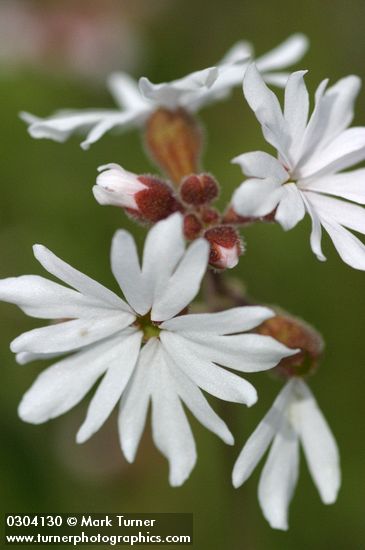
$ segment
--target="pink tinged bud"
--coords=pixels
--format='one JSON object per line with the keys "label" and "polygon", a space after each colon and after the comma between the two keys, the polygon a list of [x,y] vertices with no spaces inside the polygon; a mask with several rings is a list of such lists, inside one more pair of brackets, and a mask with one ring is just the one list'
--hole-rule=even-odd
{"label": "pink tinged bud", "polygon": [[99,204],[106,205],[112,205],[126,208],[137,209],[137,204],[135,198],[137,193],[146,189],[146,185],[139,180],[138,176],[125,170],[120,166],[115,164],[111,164],[100,168],[103,171],[97,176],[96,184],[93,188],[93,192],[96,199]]}
{"label": "pink tinged bud", "polygon": [[239,258],[243,251],[243,247],[238,234],[236,230],[229,226],[217,226],[211,229],[210,229],[205,232],[205,237],[211,245],[209,262],[212,266],[220,269],[231,268],[235,267],[238,264]]}
{"label": "pink tinged bud", "polygon": [[114,205],[125,208],[127,212],[136,218],[142,221],[153,223],[165,218],[177,211],[181,211],[182,207],[175,197],[173,191],[169,185],[155,177],[142,175],[138,176],[126,171],[117,165],[108,165],[112,167],[101,173],[97,179],[97,184],[93,189],[94,195],[97,201],[101,204],[105,204]]}
{"label": "pink tinged bud", "polygon": [[211,202],[216,199],[219,193],[219,187],[217,182],[211,175],[203,173],[199,175],[193,174],[184,179],[180,187],[180,195],[182,200],[189,205],[200,206]]}

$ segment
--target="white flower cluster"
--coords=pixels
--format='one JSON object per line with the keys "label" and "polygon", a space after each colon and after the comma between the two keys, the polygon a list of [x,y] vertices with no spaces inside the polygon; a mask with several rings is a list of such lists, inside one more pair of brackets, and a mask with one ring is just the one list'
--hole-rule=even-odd
{"label": "white flower cluster", "polygon": [[[197,295],[209,267],[228,268],[236,266],[244,247],[237,236],[240,223],[269,217],[289,231],[308,213],[312,221],[311,246],[318,259],[325,260],[321,247],[321,227],[327,231],[343,261],[355,268],[365,270],[365,246],[348,229],[365,234],[365,212],[358,204],[365,204],[365,168],[343,171],[365,159],[365,127],[351,128],[353,105],[361,84],[355,75],[343,79],[329,88],[325,79],[316,90],[314,107],[309,117],[309,96],[304,80],[305,70],[289,74],[276,72],[299,60],[307,49],[307,39],[299,33],[253,63],[251,46],[243,41],[235,45],[218,65],[168,83],[154,84],[142,77],[137,85],[127,74],[112,74],[108,83],[119,110],[61,111],[44,120],[23,112],[32,137],[63,141],[76,131],[87,135],[81,146],[86,149],[109,130],[144,126],[157,110],[192,115],[206,104],[225,98],[233,87],[243,82],[244,96],[260,124],[266,141],[277,150],[277,157],[258,150],[235,157],[248,179],[234,192],[229,211],[235,215],[230,222],[209,204],[218,194],[218,185],[212,175],[186,173],[178,191],[161,179],[133,174],[116,164],[104,165],[92,192],[100,204],[117,205],[151,223],[140,262],[133,236],[122,229],[116,232],[111,247],[111,269],[121,291],[122,298],[61,260],[40,244],[34,247],[35,258],[64,285],[33,274],[0,280],[0,299],[18,305],[27,315],[56,322],[20,335],[10,345],[20,365],[38,359],[56,359],[37,379],[20,402],[19,415],[25,421],[38,424],[61,415],[77,404],[99,380],[76,440],[81,444],[100,428],[118,404],[118,427],[121,447],[128,462],[134,460],[150,406],[154,444],[169,461],[171,485],[179,486],[187,479],[196,461],[196,447],[183,405],[205,426],[231,446],[234,442],[231,432],[208,402],[203,392],[223,400],[252,406],[258,398],[253,385],[229,369],[248,374],[282,366],[288,380],[267,414],[244,446],[233,469],[233,483],[236,488],[245,482],[270,446],[271,448],[259,482],[259,501],[265,517],[273,528],[288,529],[288,508],[298,478],[300,441],[303,447],[309,469],[324,504],[334,503],[340,484],[339,455],[336,442],[304,378],[308,371],[296,369],[307,356],[305,347],[262,332],[259,328],[277,316],[273,310],[253,304],[217,311],[207,306],[208,313],[191,313],[188,308]],[[285,87],[284,109],[267,83]]]}
{"label": "white flower cluster", "polygon": [[[90,110],[84,111],[62,110],[47,118],[42,119],[28,113],[21,113],[22,119],[29,124],[29,133],[34,138],[47,138],[62,142],[75,132],[88,134],[81,145],[86,150],[107,132],[113,129],[123,130],[142,126],[153,111],[162,106],[172,109],[179,107],[195,112],[207,104],[226,98],[233,87],[240,85],[253,54],[252,45],[246,42],[239,42],[230,49],[217,66],[202,70],[168,83],[154,84],[143,76],[138,83],[130,76],[124,73],[116,73],[109,76],[108,87],[118,107],[118,110]],[[298,61],[304,54],[308,46],[308,40],[304,35],[295,34],[271,51],[256,60],[259,69],[264,73],[266,81],[283,87],[288,77],[288,73],[276,72]]]}

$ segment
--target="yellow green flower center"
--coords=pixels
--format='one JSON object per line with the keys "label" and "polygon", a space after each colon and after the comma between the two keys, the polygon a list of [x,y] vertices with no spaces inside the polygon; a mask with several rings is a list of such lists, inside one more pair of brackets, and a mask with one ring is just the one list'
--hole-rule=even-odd
{"label": "yellow green flower center", "polygon": [[157,324],[151,320],[150,311],[144,315],[137,318],[134,324],[143,332],[143,339],[145,342],[152,338],[159,336],[161,330]]}

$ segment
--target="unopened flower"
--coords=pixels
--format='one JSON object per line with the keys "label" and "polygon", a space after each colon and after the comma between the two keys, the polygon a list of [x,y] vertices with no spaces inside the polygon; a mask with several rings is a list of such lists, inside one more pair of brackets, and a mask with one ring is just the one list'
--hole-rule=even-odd
{"label": "unopened flower", "polygon": [[293,376],[313,374],[317,369],[319,360],[323,352],[324,346],[324,342],[320,333],[312,326],[300,319],[280,311],[276,316],[269,319],[262,324],[256,331],[260,334],[271,336],[289,348],[299,350],[296,354],[286,358],[283,358],[274,370],[281,376],[285,378]]}
{"label": "unopened flower", "polygon": [[239,258],[243,251],[243,245],[237,232],[232,226],[220,225],[207,230],[204,235],[210,244],[210,254],[209,261],[210,265],[219,269],[233,268],[238,264]]}
{"label": "unopened flower", "polygon": [[184,215],[184,234],[187,240],[195,240],[199,236],[200,236],[203,229],[202,223],[196,215],[192,213]]}
{"label": "unopened flower", "polygon": [[[112,74],[108,82],[108,86],[118,106],[117,110],[97,110],[81,111],[75,110],[59,111],[44,120],[28,113],[21,113],[21,117],[29,126],[29,134],[35,138],[49,138],[63,143],[71,134],[78,133],[86,134],[86,138],[80,145],[85,149],[98,140],[108,131],[115,128],[122,130],[143,125],[153,112],[161,107],[173,110],[181,108],[193,113],[205,105],[226,97],[233,87],[240,84],[252,53],[252,48],[247,42],[238,42],[216,66],[192,73],[185,77],[168,83],[153,84],[146,78],[142,77],[137,84],[131,77],[124,73]],[[287,79],[288,74],[271,72],[281,69],[298,61],[306,51],[308,44],[306,37],[300,34],[294,34],[278,47],[257,59],[258,66],[263,73],[267,81],[283,86]]]}
{"label": "unopened flower", "polygon": [[139,175],[134,174],[123,169],[120,165],[114,164],[109,164],[99,168],[100,173],[93,188],[94,195],[99,204],[119,206],[124,208],[131,214],[142,221],[154,223],[166,218],[171,214],[177,211],[181,210],[181,206],[175,197],[173,191],[169,185],[155,177]]}
{"label": "unopened flower", "polygon": [[286,384],[277,397],[273,405],[246,443],[235,464],[233,471],[233,484],[237,488],[247,480],[271,444],[269,455],[261,475],[258,490],[259,502],[265,517],[273,528],[285,530],[288,528],[288,510],[297,482],[299,471],[299,444],[301,442],[311,476],[318,490],[323,503],[330,504],[335,502],[341,481],[338,447],[332,433],[307,384],[299,378],[294,378]]}
{"label": "unopened flower", "polygon": [[355,268],[365,270],[365,245],[347,229],[365,234],[365,210],[354,203],[365,204],[365,169],[342,172],[365,159],[365,127],[348,128],[353,118],[354,102],[360,88],[360,78],[348,75],[326,90],[327,79],[320,84],[315,95],[315,104],[312,114],[308,120],[309,102],[307,89],[303,79],[305,71],[294,72],[289,79],[285,89],[285,101],[283,113],[276,97],[267,87],[255,66],[251,65],[244,78],[244,94],[261,125],[265,139],[278,150],[278,159],[264,152],[252,152],[241,155],[234,159],[249,178],[233,195],[233,205],[236,212],[242,216],[263,216],[274,211],[274,217],[286,231],[291,229],[308,213],[312,219],[311,248],[319,260],[326,260],[321,248],[321,226],[326,230],[343,261]]}
{"label": "unopened flower", "polygon": [[209,203],[213,201],[218,197],[219,191],[219,187],[217,182],[213,176],[204,173],[202,174],[192,174],[186,177],[181,184],[179,191],[182,200],[187,204],[195,206],[201,206]]}
{"label": "unopened flower", "polygon": [[134,240],[127,231],[118,231],[113,240],[111,254],[112,271],[124,294],[125,301],[116,294],[70,266],[39,244],[34,247],[35,256],[46,270],[69,286],[63,286],[42,277],[30,275],[0,280],[0,299],[17,305],[28,315],[44,319],[55,319],[60,322],[24,333],[11,342],[11,348],[20,364],[37,359],[50,359],[69,353],[43,372],[24,396],[19,407],[19,415],[25,421],[38,424],[63,414],[77,404],[103,376],[90,403],[86,418],[77,435],[78,443],[84,442],[101,427],[119,401],[119,432],[122,449],[128,461],[133,462],[144,427],[150,400],[152,404],[152,431],[154,442],[170,463],[170,484],[181,485],[189,475],[196,461],[195,443],[182,403],[196,416],[201,423],[230,445],[233,438],[226,425],[215,413],[199,388],[221,399],[252,405],[257,399],[256,391],[250,383],[220,366],[225,366],[243,372],[254,372],[268,369],[293,352],[270,337],[253,334],[244,334],[274,314],[269,309],[260,307],[244,307],[213,314],[181,314],[197,294],[208,263],[209,245],[204,239],[197,240],[185,251],[181,214],[175,214],[151,228],[146,241],[141,269]]}

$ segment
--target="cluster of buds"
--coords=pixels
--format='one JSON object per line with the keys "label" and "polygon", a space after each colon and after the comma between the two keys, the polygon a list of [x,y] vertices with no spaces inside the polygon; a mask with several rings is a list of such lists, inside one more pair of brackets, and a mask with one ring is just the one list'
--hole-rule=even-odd
{"label": "cluster of buds", "polygon": [[125,170],[120,165],[110,164],[102,167],[93,190],[96,200],[103,205],[109,204],[121,207],[136,220],[152,225],[178,211],[184,214],[184,234],[189,241],[202,237],[210,242],[210,265],[217,269],[234,268],[244,250],[238,233],[234,227],[225,221],[219,211],[211,206],[219,194],[219,184],[212,175],[205,173],[198,173],[199,161],[201,149],[201,132],[194,119],[181,109],[174,111],[159,109],[150,118],[146,126],[146,144],[152,156],[176,185],[152,175],[137,175]]}
{"label": "cluster of buds", "polygon": [[281,360],[274,370],[281,378],[301,377],[313,374],[316,370],[324,348],[324,343],[320,334],[311,326],[300,319],[280,312],[279,314],[263,323],[256,331],[262,335],[270,336],[292,349],[299,349],[300,351],[294,355]]}
{"label": "cluster of buds", "polygon": [[243,247],[237,231],[231,226],[222,224],[220,213],[210,205],[219,196],[219,186],[214,177],[209,174],[203,173],[198,175],[194,174],[190,175],[183,179],[179,189],[180,198],[185,207],[184,226],[184,230],[186,238],[192,240],[202,236],[207,239],[210,244],[210,265],[219,269],[232,268],[236,266],[240,255],[243,251]]}

